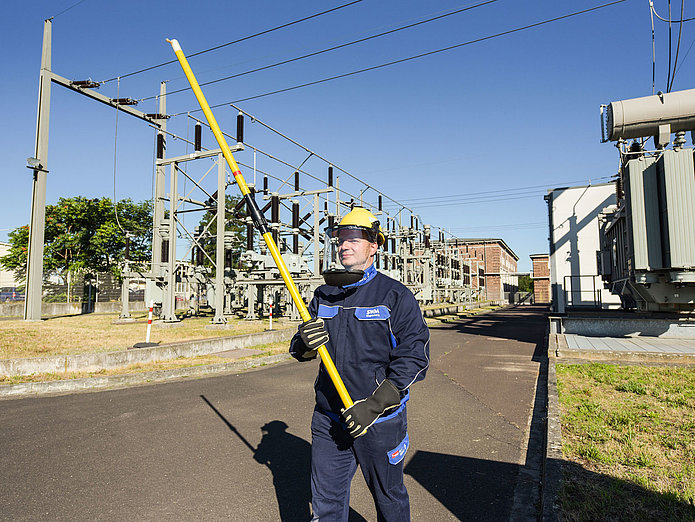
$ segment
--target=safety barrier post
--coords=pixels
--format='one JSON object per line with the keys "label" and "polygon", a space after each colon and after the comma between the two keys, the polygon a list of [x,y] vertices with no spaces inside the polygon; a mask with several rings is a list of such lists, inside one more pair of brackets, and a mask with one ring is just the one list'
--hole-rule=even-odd
{"label": "safety barrier post", "polygon": [[150,303],[148,315],[148,321],[147,328],[145,344],[150,342],[151,329],[153,314],[154,301],[152,300],[151,299]]}

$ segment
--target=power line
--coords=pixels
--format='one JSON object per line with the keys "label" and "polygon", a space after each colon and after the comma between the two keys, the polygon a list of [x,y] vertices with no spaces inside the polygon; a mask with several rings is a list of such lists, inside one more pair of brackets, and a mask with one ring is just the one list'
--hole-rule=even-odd
{"label": "power line", "polygon": [[687,58],[692,48],[695,43],[695,39],[694,38],[690,45],[687,52],[685,54],[680,64],[676,70],[676,74],[678,72]]}
{"label": "power line", "polygon": [[458,231],[469,230],[477,231],[478,230],[515,230],[539,228],[548,226],[547,221],[537,221],[539,222],[517,223],[513,223],[493,225],[483,226],[474,226],[452,227],[452,230]]}
{"label": "power line", "polygon": [[[412,198],[401,200],[410,204],[425,203],[432,200],[443,201],[447,199],[451,199],[460,198],[469,199],[476,196],[483,196],[502,195],[505,193],[518,193],[527,192],[533,189],[541,189],[556,188],[561,186],[570,185],[577,183],[591,182],[590,178],[589,179],[579,180],[564,182],[558,182],[551,184],[538,185],[488,191],[475,192],[471,192],[463,194],[440,196],[436,196],[417,198]],[[591,179],[596,180],[610,179],[610,176],[603,176],[605,177],[593,178]]]}
{"label": "power line", "polygon": [[541,190],[534,193],[525,195],[499,195],[503,197],[492,196],[459,201],[439,203],[420,204],[416,205],[418,209],[427,208],[457,206],[504,201],[522,199],[537,198],[543,194]]}
{"label": "power line", "polygon": [[[464,7],[456,10],[403,26],[348,42],[340,44],[317,51],[256,68],[198,84],[202,86],[200,87],[225,81],[276,67],[343,48],[411,28],[470,10],[498,1],[496,0],[487,0],[477,4]],[[170,95],[190,90],[190,86],[166,93]],[[157,95],[140,99],[139,101],[144,101],[156,98]]]}
{"label": "power line", "polygon": [[[354,0],[345,4],[302,18],[250,35],[222,44],[188,55],[188,58],[194,57],[209,52],[263,35],[324,15],[344,8],[360,2],[363,0]],[[121,79],[148,71],[177,62],[177,58],[164,62],[122,75],[105,80],[99,83],[103,84],[121,78]]]}
{"label": "power line", "polygon": [[677,67],[679,52],[681,41],[682,31],[683,25],[684,3],[685,0],[681,0],[681,20],[679,26],[679,33],[677,42],[676,53],[673,66],[673,73],[672,73],[670,85],[667,86],[667,92],[671,92],[675,78]]}
{"label": "power line", "polygon": [[681,19],[679,20],[674,20],[670,19],[670,15],[668,20],[660,16],[656,11],[653,5],[653,1],[650,1],[650,8],[654,15],[659,19],[665,22],[672,23],[677,23],[686,22],[690,21],[695,20],[695,17],[690,18],[686,19],[683,19],[681,13]]}
{"label": "power line", "polygon": [[[385,63],[326,78],[265,93],[210,106],[212,108],[256,99],[286,92],[330,81],[387,67],[428,56],[485,41],[565,19],[601,9],[627,1],[628,0],[616,0],[611,2],[565,15],[545,20],[524,26],[442,48]],[[174,114],[176,116],[187,113],[200,112],[201,108]]]}
{"label": "power line", "polygon": [[70,10],[78,5],[82,3],[87,0],[79,0],[79,1],[49,18],[49,20],[55,19],[57,17]]}

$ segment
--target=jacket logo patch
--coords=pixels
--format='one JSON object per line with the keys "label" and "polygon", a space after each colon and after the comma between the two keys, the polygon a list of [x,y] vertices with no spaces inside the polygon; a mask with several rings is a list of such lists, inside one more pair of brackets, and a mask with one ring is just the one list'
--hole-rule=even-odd
{"label": "jacket logo patch", "polygon": [[382,305],[372,307],[364,308],[357,308],[355,311],[355,315],[357,319],[362,320],[382,320],[387,319],[391,316],[387,307]]}

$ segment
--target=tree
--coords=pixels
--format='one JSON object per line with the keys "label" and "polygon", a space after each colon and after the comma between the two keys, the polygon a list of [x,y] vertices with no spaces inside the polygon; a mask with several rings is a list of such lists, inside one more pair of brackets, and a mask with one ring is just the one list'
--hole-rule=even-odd
{"label": "tree", "polygon": [[[233,236],[232,253],[239,252],[241,246],[246,244],[246,226],[245,222],[237,218],[241,215],[235,211],[235,207],[242,198],[226,194],[225,199],[225,232],[232,232]],[[202,246],[208,256],[204,256],[203,266],[212,266],[213,264],[210,260],[216,260],[216,248],[217,216],[215,208],[207,210],[201,219],[199,226],[201,231],[207,230],[198,241]],[[233,264],[238,263],[239,255],[232,255]]]}
{"label": "tree", "polygon": [[[134,261],[147,261],[150,257],[151,247],[152,205],[150,201],[134,203],[129,199],[120,200],[115,207],[109,198],[93,199],[78,197],[60,198],[56,205],[46,205],[44,251],[44,274],[56,273],[62,277],[81,271],[108,272],[120,277],[121,265],[125,257],[126,231],[130,236],[130,259]],[[9,233],[10,250],[8,254],[0,258],[0,265],[14,272],[18,279],[24,279],[26,275],[27,254],[29,239],[29,225],[24,225]]]}
{"label": "tree", "polygon": [[518,286],[519,292],[533,292],[533,279],[528,275],[522,275],[518,277]]}

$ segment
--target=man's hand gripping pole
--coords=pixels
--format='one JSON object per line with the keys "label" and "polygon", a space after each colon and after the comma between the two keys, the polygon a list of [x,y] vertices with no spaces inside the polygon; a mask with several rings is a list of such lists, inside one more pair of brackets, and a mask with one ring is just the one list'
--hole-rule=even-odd
{"label": "man's hand gripping pole", "polygon": [[[279,270],[284,282],[303,321],[309,321],[311,317],[305,304],[281,256],[265,218],[256,204],[224,137],[177,40],[167,40],[171,45],[195,95],[225,158],[228,165],[232,172],[241,192],[254,224],[263,238]],[[323,344],[318,350],[321,359],[346,409],[354,404],[325,346]]]}

